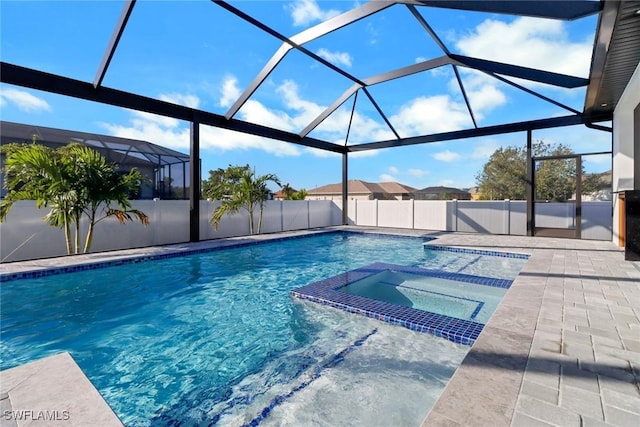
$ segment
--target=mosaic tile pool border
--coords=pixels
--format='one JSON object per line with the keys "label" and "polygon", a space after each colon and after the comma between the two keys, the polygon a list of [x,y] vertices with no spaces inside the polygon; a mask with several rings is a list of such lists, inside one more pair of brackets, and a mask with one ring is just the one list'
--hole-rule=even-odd
{"label": "mosaic tile pool border", "polygon": [[104,261],[90,261],[78,264],[60,267],[40,268],[28,271],[9,273],[0,273],[0,282],[6,282],[17,280],[39,278],[54,275],[106,268],[123,265],[192,255],[211,252],[224,249],[255,245],[286,240],[298,239],[321,234],[365,235],[392,238],[414,239],[422,242],[425,249],[455,252],[459,252],[515,258],[528,259],[529,255],[523,254],[481,250],[432,245],[428,243],[436,238],[425,236],[410,236],[353,230],[318,230],[310,234],[277,237],[266,240],[254,240],[250,241],[242,240],[219,246],[184,250],[178,250],[169,253],[142,255],[133,255],[129,257],[116,260]]}
{"label": "mosaic tile pool border", "polygon": [[445,246],[431,244],[427,241],[423,246],[425,250],[443,251],[461,253],[501,257],[510,258],[523,259],[527,259],[531,258],[529,254],[509,252],[494,251],[479,249],[468,248],[464,248]]}
{"label": "mosaic tile pool border", "polygon": [[90,261],[78,264],[60,267],[42,268],[28,271],[9,273],[0,273],[0,282],[7,282],[15,280],[30,279],[89,270],[96,270],[111,267],[144,262],[212,252],[225,249],[256,245],[281,241],[304,238],[316,235],[337,234],[350,235],[348,234],[379,236],[391,238],[401,238],[418,240],[425,243],[435,238],[428,237],[407,236],[351,230],[314,230],[313,233],[307,234],[277,237],[266,240],[251,240],[253,241],[240,240],[219,246],[203,248],[180,250],[174,252],[158,254],[138,255],[134,255],[116,260],[104,261]]}
{"label": "mosaic tile pool border", "polygon": [[389,323],[402,326],[414,331],[427,333],[444,338],[456,343],[472,346],[485,325],[479,323],[392,304],[340,291],[338,289],[357,281],[388,270],[404,273],[441,278],[503,288],[510,288],[512,281],[423,269],[418,267],[405,266],[378,262],[294,289],[289,293],[294,297],[334,307],[352,313],[362,315]]}
{"label": "mosaic tile pool border", "polygon": [[104,261],[91,261],[79,264],[60,267],[48,268],[21,272],[0,274],[0,281],[5,282],[15,280],[37,278],[54,275],[106,268],[110,267],[144,262],[192,255],[212,252],[225,249],[236,248],[280,241],[296,239],[323,234],[351,233],[349,231],[335,230],[328,230],[303,235],[285,236],[263,240],[254,240],[250,241],[242,240],[235,241],[224,245],[211,247],[181,250],[179,249],[173,252],[157,254],[139,255],[134,255],[116,260]]}

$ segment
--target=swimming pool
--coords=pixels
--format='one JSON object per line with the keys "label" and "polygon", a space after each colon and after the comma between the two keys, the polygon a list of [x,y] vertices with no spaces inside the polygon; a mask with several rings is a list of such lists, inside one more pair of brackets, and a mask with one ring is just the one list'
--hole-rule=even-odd
{"label": "swimming pool", "polygon": [[[62,351],[68,351],[125,424],[135,426],[177,423],[233,425],[339,425],[418,425],[468,351],[468,347],[311,303],[293,301],[289,295],[290,289],[378,261],[424,267],[440,263],[437,252],[422,249],[423,239],[389,237],[338,232],[214,251],[199,254],[45,277],[10,281],[2,284],[2,358],[0,368],[4,369]],[[458,254],[470,266],[479,264],[476,254]],[[525,260],[512,260],[521,267]]]}

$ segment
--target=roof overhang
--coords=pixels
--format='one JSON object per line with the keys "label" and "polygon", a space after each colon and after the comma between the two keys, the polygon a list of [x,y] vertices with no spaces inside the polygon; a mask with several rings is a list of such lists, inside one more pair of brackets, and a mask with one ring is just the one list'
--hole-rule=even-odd
{"label": "roof overhang", "polygon": [[608,0],[603,2],[603,8],[599,20],[592,58],[591,69],[583,113],[589,122],[599,121],[603,118],[610,120],[617,104],[632,75],[640,62],[640,1],[612,1]]}

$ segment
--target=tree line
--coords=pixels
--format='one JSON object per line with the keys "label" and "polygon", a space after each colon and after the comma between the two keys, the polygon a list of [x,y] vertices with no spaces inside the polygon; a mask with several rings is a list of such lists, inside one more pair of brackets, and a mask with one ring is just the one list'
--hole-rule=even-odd
{"label": "tree line", "polygon": [[[482,199],[489,200],[526,200],[527,168],[527,152],[526,147],[518,146],[499,147],[490,157],[476,177],[476,181]],[[567,159],[553,159],[536,162],[534,171],[536,188],[535,199],[547,201],[565,201],[571,199],[576,192],[576,185],[577,163],[574,157]],[[532,157],[541,157],[566,156],[575,154],[570,148],[562,144],[552,144],[537,140],[532,146]],[[600,185],[599,175],[593,174],[588,175],[582,166],[583,179],[581,183],[583,193],[591,193],[597,191]]]}

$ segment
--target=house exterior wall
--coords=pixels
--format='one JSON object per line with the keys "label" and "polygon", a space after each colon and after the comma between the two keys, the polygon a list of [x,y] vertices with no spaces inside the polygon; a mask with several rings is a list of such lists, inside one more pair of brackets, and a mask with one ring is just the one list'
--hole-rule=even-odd
{"label": "house exterior wall", "polygon": [[[640,107],[640,66],[639,64],[619,101],[614,111],[613,126],[613,177],[612,188],[614,193],[613,202],[613,242],[618,243],[620,232],[618,220],[620,213],[620,203],[616,194],[622,191],[634,189],[634,171],[635,165],[634,158],[640,158],[640,152],[634,149],[634,133],[640,132],[640,125],[634,117],[634,110]],[[640,163],[640,159],[635,161]]]}

